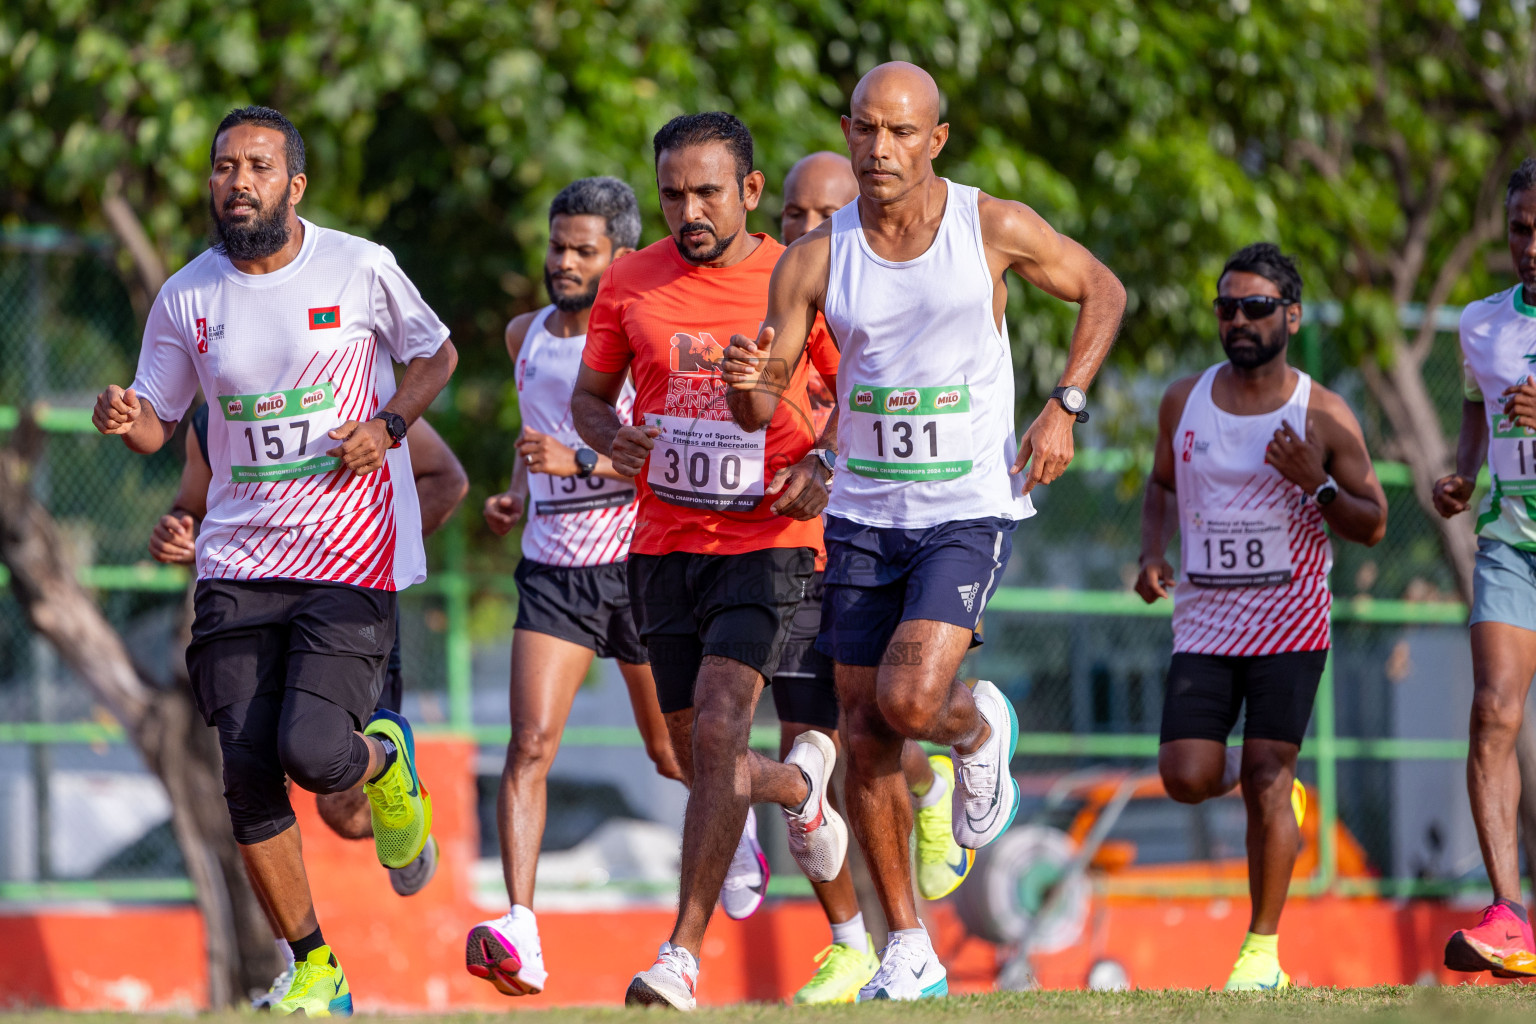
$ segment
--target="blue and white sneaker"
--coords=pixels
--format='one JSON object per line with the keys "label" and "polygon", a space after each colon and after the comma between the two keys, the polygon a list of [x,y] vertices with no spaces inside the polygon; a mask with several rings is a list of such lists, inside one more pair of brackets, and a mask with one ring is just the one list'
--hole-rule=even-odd
{"label": "blue and white sneaker", "polygon": [[1019,727],[1011,702],[990,681],[980,680],[975,684],[973,695],[978,711],[991,729],[988,739],[969,756],[952,750],[956,777],[952,801],[952,825],[954,841],[963,849],[974,850],[987,845],[1007,830],[1014,820],[1020,804],[1019,789],[1008,768],[1017,746]]}
{"label": "blue and white sneaker", "polygon": [[915,1000],[948,995],[947,972],[935,954],[928,933],[922,931],[892,933],[880,956],[880,966],[871,980],[859,990],[858,1002],[877,1000]]}

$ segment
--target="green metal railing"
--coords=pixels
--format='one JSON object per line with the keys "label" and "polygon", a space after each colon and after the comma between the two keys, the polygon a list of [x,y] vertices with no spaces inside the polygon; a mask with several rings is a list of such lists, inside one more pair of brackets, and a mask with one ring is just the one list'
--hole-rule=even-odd
{"label": "green metal railing", "polygon": [[[1339,879],[1336,834],[1339,760],[1462,760],[1467,753],[1465,740],[1343,737],[1337,735],[1332,658],[1318,689],[1313,733],[1301,756],[1316,766],[1320,825],[1319,874],[1294,883],[1298,892],[1388,896],[1443,895],[1479,887],[1408,879]],[[418,732],[461,735],[485,745],[504,744],[511,733],[507,726],[476,725],[472,720],[471,597],[476,594],[516,594],[512,576],[467,571],[467,545],[463,528],[456,524],[445,531],[444,564],[418,589],[442,598],[446,621],[444,650],[447,716],[443,724],[422,726]],[[1148,605],[1128,592],[1003,587],[994,596],[988,612],[1116,618],[1169,618],[1171,602]],[[0,884],[0,901],[90,898],[158,900],[190,898],[190,885],[183,879]],[[1155,734],[1024,732],[1019,737],[1018,756],[1152,759],[1159,743]],[[1457,625],[1466,622],[1466,607],[1458,602],[1420,602],[1357,598],[1335,600],[1334,621],[1404,626]],[[182,567],[143,564],[122,566],[93,565],[80,570],[81,584],[101,591],[178,592],[189,586],[190,574]],[[0,722],[0,744],[122,743],[126,737],[118,725],[95,722]],[[1072,467],[1075,472],[1120,472],[1147,465],[1147,459],[1123,449],[1080,451]],[[571,727],[562,740],[571,746],[628,747],[642,743],[633,727]],[[32,413],[42,430],[60,433],[91,432],[89,410],[38,407]],[[1246,889],[1218,884],[1148,886],[1147,895],[1215,894]],[[1377,474],[1388,488],[1412,485],[1408,468],[1401,463],[1377,462]],[[753,729],[753,745],[776,750],[777,730]],[[0,405],[0,430],[11,429],[20,421],[17,409]],[[779,884],[775,892],[800,891],[801,887]],[[7,586],[9,573],[0,565],[0,586]]]}

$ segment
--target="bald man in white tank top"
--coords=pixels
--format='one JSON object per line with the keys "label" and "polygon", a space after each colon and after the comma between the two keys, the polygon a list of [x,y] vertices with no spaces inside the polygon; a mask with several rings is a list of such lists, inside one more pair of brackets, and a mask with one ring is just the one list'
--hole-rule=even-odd
{"label": "bald man in white tank top", "polygon": [[[956,678],[987,601],[1000,581],[1017,521],[1033,514],[1027,492],[1058,477],[1073,457],[1072,427],[1084,410],[1084,393],[1110,348],[1123,313],[1126,294],[1114,275],[1079,244],[1058,234],[1031,209],[938,177],[932,167],[948,136],[937,87],[924,70],[901,62],[878,66],[860,81],[842,125],[859,183],[860,197],[788,249],[774,272],[767,319],[756,341],[737,336],[724,362],[734,416],[746,430],[768,421],[819,311],[839,344],[837,453],[826,527],[828,562],[819,647],[833,658],[846,731],[848,815],[867,858],[891,931],[876,976],[861,990],[860,999],[914,999],[946,993],[948,977],[916,915],[907,852],[913,817],[899,766],[903,741],[910,738],[951,746],[956,776],[952,799],[953,839],[966,855],[954,868],[964,872],[970,852],[1006,831],[1018,809],[1018,790],[1008,771],[1019,729],[1010,701],[990,682],[970,689]],[[1050,294],[1082,306],[1058,395],[1016,443],[1013,420],[1013,370],[1003,314],[1008,269]]]}
{"label": "bald man in white tank top", "polygon": [[[1148,604],[1164,597],[1176,576],[1173,656],[1167,679],[1158,764],[1168,795],[1186,804],[1226,795],[1241,781],[1247,812],[1251,910],[1249,932],[1225,986],[1232,991],[1286,987],[1291,982],[1277,961],[1277,929],[1299,845],[1306,793],[1294,780],[1297,758],[1329,649],[1331,544],[1325,526],[1344,539],[1373,546],[1385,534],[1387,507],[1355,416],[1341,398],[1286,363],[1288,340],[1301,326],[1301,278],[1292,261],[1275,246],[1259,242],[1232,256],[1219,279],[1215,304],[1220,338],[1228,360],[1170,386],[1161,403],[1154,468],[1146,489],[1138,593]],[[1180,535],[1183,571],[1176,574],[1164,554],[1176,528]],[[1245,704],[1244,744],[1228,749],[1226,740]]]}

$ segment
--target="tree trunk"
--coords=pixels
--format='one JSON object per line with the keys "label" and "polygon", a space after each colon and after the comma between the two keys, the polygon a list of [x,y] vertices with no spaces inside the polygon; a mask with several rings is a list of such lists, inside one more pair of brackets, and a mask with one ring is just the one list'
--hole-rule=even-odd
{"label": "tree trunk", "polygon": [[[1446,562],[1451,567],[1461,599],[1469,606],[1472,602],[1476,536],[1468,521],[1475,511],[1450,519],[1442,518],[1434,509],[1431,495],[1434,482],[1453,470],[1452,450],[1443,433],[1438,412],[1423,382],[1422,367],[1408,356],[1406,344],[1397,345],[1398,357],[1391,368],[1385,371],[1366,363],[1364,377],[1370,391],[1384,410],[1393,429],[1396,455],[1410,467],[1415,497],[1437,530]],[[1530,880],[1536,892],[1536,727],[1528,706],[1516,749],[1522,782],[1519,817]]]}
{"label": "tree trunk", "polygon": [[119,637],[61,556],[63,545],[52,517],[31,497],[29,482],[32,460],[26,452],[41,445],[41,436],[28,418],[16,429],[12,447],[0,452],[0,561],[10,569],[12,590],[31,625],[118,718],[146,762],[165,787],[172,807],[172,825],[194,886],[206,933],[210,1007],[240,1006],[250,989],[263,990],[279,969],[269,926],[246,877],[222,795],[222,770],[216,735],[198,717],[183,677],[169,690],[158,690],[138,672]]}

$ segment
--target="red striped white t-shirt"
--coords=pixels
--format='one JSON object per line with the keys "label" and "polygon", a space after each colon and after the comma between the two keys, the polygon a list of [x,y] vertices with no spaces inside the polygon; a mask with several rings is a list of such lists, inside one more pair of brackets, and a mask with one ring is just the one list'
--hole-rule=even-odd
{"label": "red striped white t-shirt", "polygon": [[1310,495],[1265,462],[1265,449],[1284,420],[1304,435],[1311,385],[1309,376],[1296,370],[1296,384],[1287,402],[1273,413],[1250,416],[1228,414],[1215,406],[1210,389],[1220,364],[1206,370],[1190,393],[1173,440],[1182,557],[1173,618],[1174,652],[1235,656],[1252,656],[1329,648],[1331,599],[1327,578],[1332,566],[1332,551],[1322,514]]}
{"label": "red striped white t-shirt", "polygon": [[182,418],[200,387],[210,405],[208,448],[213,477],[196,553],[199,579],[296,579],[344,583],[392,591],[426,579],[419,512],[407,442],[387,454],[383,468],[358,478],[325,452],[340,445],[326,433],[347,420],[368,421],[395,393],[394,363],[434,355],[449,334],[385,247],[302,220],[305,240],[295,261],[269,275],[247,275],[210,249],[173,276],[161,290],[148,317],[134,387],[164,421]]}

